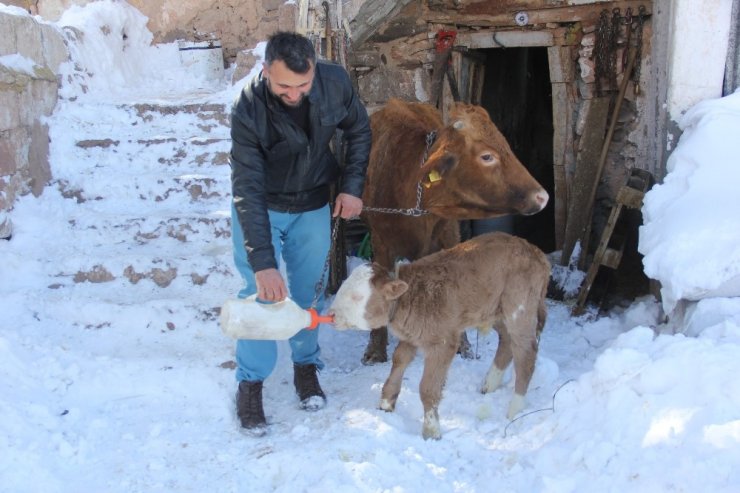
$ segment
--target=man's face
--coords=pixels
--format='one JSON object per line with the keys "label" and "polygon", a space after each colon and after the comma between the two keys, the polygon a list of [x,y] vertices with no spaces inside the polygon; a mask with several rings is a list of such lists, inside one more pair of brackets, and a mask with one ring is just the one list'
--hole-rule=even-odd
{"label": "man's face", "polygon": [[310,91],[314,76],[314,68],[313,63],[310,69],[304,74],[299,74],[290,70],[282,60],[274,60],[269,66],[266,62],[263,66],[263,76],[267,77],[268,88],[273,95],[282,101],[283,104],[290,107],[296,107],[300,105],[305,95]]}

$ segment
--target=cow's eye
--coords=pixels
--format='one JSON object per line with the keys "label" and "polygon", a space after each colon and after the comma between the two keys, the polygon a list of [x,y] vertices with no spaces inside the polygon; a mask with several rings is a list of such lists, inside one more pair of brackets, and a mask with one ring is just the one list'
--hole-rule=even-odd
{"label": "cow's eye", "polygon": [[496,164],[498,161],[495,155],[491,153],[487,152],[480,155],[480,160],[481,160],[483,164],[490,166]]}

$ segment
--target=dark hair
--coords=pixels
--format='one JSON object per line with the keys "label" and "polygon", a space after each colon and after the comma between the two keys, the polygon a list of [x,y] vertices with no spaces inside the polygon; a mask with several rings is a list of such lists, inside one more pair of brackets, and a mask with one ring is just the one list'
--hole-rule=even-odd
{"label": "dark hair", "polygon": [[315,50],[310,40],[300,34],[293,32],[277,32],[269,37],[265,52],[265,61],[269,65],[276,60],[283,61],[289,70],[296,73],[305,74],[315,62]]}

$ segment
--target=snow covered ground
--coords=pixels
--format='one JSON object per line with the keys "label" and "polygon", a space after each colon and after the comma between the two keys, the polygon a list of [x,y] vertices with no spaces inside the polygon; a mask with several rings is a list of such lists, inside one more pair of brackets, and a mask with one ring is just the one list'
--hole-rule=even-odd
{"label": "snow covered ground", "polygon": [[[602,318],[591,312],[573,319],[569,304],[552,301],[525,412],[511,423],[504,417],[512,389],[510,374],[503,389],[484,396],[477,391],[496,348],[496,336],[468,335],[480,359],[453,362],[440,411],[443,440],[428,442],[421,439],[420,358],[409,369],[395,413],[377,410],[380,390],[390,364],[367,367],[360,363],[367,334],[320,329],[325,369],[320,378],[329,400],[327,408],[315,414],[298,410],[287,346],[282,344],[278,368],[265,385],[265,405],[271,432],[258,440],[241,434],[234,413],[233,344],[219,330],[216,309],[239,289],[228,238],[229,185],[227,108],[240,86],[204,81],[181,70],[173,45],[150,47],[144,18],[124,2],[106,0],[70,10],[58,25],[74,25],[86,35],[72,46],[87,74],[66,67],[75,83],[65,85],[55,113],[50,119],[52,182],[40,197],[24,196],[12,210],[13,238],[0,243],[0,492],[203,492],[207,491],[580,492],[740,492],[740,299],[737,292],[710,292],[737,274],[739,214],[735,191],[740,183],[736,136],[740,134],[740,94],[699,105],[684,118],[684,134],[669,164],[671,174],[647,196],[641,246],[649,274],[660,279],[668,295],[702,292],[689,307],[678,333],[660,324],[661,304],[649,297]],[[25,16],[21,10],[0,5],[2,11]],[[111,33],[127,33],[125,46]],[[668,207],[669,198],[686,204]]]}

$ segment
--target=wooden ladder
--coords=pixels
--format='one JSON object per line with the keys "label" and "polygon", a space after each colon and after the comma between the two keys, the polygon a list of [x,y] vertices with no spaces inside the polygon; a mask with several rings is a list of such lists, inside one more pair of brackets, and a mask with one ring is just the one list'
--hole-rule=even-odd
{"label": "wooden ladder", "polygon": [[[601,239],[585,279],[580,289],[577,301],[572,311],[572,315],[580,315],[584,310],[585,303],[599,270],[603,266],[615,269],[620,265],[624,251],[625,241],[624,237],[612,239],[614,230],[618,223],[623,208],[638,209],[642,207],[643,199],[645,194],[653,184],[653,176],[646,170],[633,168],[625,186],[621,188],[617,194],[616,201],[603,231]],[[580,254],[585,255],[586,251]]]}

